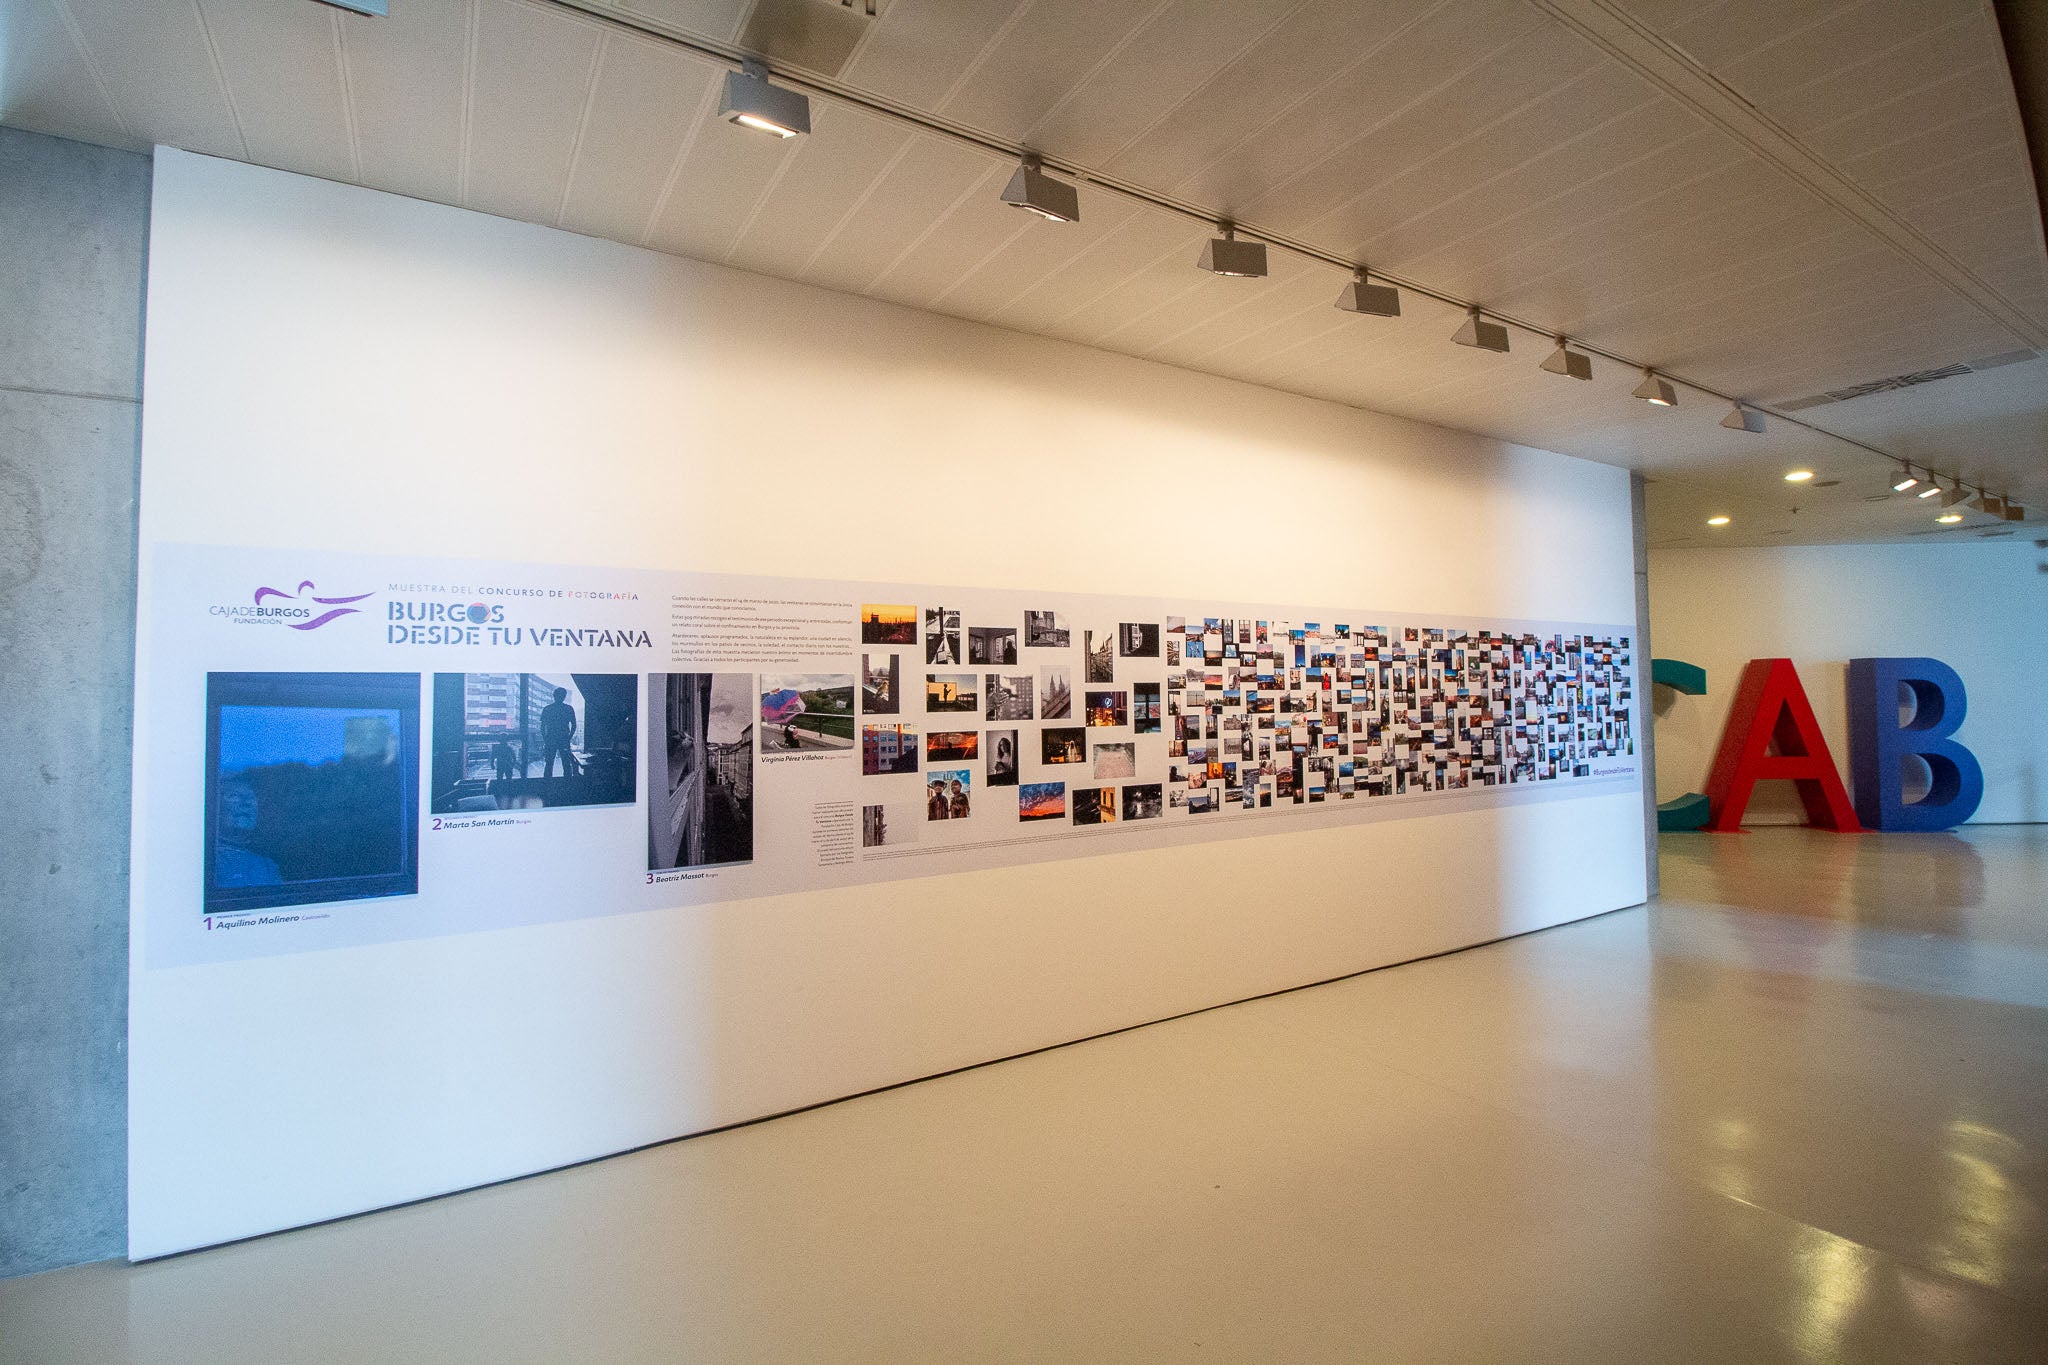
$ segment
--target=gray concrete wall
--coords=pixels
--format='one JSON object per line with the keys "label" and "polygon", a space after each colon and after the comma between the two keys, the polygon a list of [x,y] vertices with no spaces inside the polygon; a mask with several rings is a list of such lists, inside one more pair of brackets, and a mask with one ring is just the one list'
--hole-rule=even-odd
{"label": "gray concrete wall", "polygon": [[1640,684],[1637,701],[1642,722],[1638,741],[1642,764],[1648,896],[1655,897],[1660,889],[1658,855],[1657,792],[1651,676],[1652,644],[1650,634],[1648,530],[1647,526],[1645,477],[1637,470],[1630,475],[1632,520],[1634,536],[1635,602],[1635,659]]}
{"label": "gray concrete wall", "polygon": [[0,127],[0,757],[0,1138],[0,1277],[119,1255],[125,1248],[127,884],[141,341],[150,184],[149,158]]}

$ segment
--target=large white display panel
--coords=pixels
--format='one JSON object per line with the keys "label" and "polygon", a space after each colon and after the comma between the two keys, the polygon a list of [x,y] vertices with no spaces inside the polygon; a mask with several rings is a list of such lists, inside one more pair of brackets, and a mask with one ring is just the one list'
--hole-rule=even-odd
{"label": "large white display panel", "polygon": [[[1624,767],[1545,800],[1442,792],[1390,819],[1274,822],[1270,833],[1175,844],[1101,840],[1102,854],[667,906],[510,905],[501,926],[244,956],[153,958],[147,910],[187,897],[203,822],[180,724],[197,665],[149,631],[177,608],[156,567],[192,547],[274,547],[279,591],[293,590],[293,555],[461,558],[575,570],[674,571],[1184,602],[1360,605],[1406,620],[1624,625],[1634,613],[1627,479],[1619,470],[482,215],[160,150],[153,217],[145,405],[131,1016],[131,1255],[154,1255],[508,1177],[1186,1010],[1635,904],[1644,888],[1640,789]],[[576,899],[552,880],[527,895]]]}

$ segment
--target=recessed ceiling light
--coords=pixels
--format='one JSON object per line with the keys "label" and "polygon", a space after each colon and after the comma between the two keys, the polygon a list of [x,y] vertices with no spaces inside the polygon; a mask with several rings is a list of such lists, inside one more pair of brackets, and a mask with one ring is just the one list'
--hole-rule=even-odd
{"label": "recessed ceiling light", "polygon": [[1236,278],[1261,278],[1267,275],[1267,249],[1263,242],[1235,240],[1234,225],[1226,221],[1219,224],[1222,235],[1207,241],[1197,263],[1199,268],[1214,274]]}
{"label": "recessed ceiling light", "polygon": [[1580,380],[1590,380],[1592,376],[1591,357],[1583,353],[1571,351],[1564,337],[1557,337],[1554,352],[1542,362],[1540,368],[1545,371]]}
{"label": "recessed ceiling light", "polygon": [[1505,326],[1485,320],[1481,308],[1473,306],[1467,309],[1467,319],[1451,339],[1457,344],[1502,353],[1508,352],[1510,348],[1508,331]]}
{"label": "recessed ceiling light", "polygon": [[1633,396],[1660,407],[1675,407],[1676,395],[1674,387],[1667,381],[1659,377],[1647,367],[1643,370],[1644,380],[1633,391]]}
{"label": "recessed ceiling light", "polygon": [[786,139],[810,132],[809,100],[802,93],[771,85],[766,65],[752,60],[743,61],[741,70],[727,73],[720,116],[737,125]]}
{"label": "recessed ceiling light", "polygon": [[1731,518],[1726,515],[1717,515],[1707,519],[1707,525],[1714,527],[1721,527],[1730,524]]}
{"label": "recessed ceiling light", "polygon": [[1001,196],[1003,202],[1054,222],[1074,222],[1080,219],[1077,187],[1043,173],[1041,159],[1034,155],[1026,155]]}
{"label": "recessed ceiling light", "polygon": [[1340,293],[1335,305],[1340,310],[1365,315],[1391,317],[1400,316],[1400,303],[1398,291],[1394,287],[1369,283],[1366,270],[1362,267],[1356,270],[1353,280]]}
{"label": "recessed ceiling light", "polygon": [[1937,522],[1944,524],[1953,524],[1961,522],[1963,518],[1961,514],[1951,512],[1941,515],[1936,518]]}
{"label": "recessed ceiling light", "polygon": [[1803,483],[1812,480],[1815,476],[1813,471],[1805,469],[1791,471],[1784,475],[1784,481],[1794,483]]}

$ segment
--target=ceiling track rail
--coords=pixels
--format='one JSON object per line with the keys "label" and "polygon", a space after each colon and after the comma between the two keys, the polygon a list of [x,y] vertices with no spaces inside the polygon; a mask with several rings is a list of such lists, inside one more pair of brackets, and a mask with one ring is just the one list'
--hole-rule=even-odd
{"label": "ceiling track rail", "polygon": [[[1351,276],[1360,266],[1358,262],[1314,244],[1040,151],[1004,141],[978,130],[834,80],[793,70],[777,69],[772,74],[778,83],[910,128],[982,150],[997,160],[1018,160],[1027,155],[1039,157],[1042,167],[1145,206],[1215,228],[1227,219],[1235,233]],[[1566,339],[1575,348],[1636,371],[1649,371],[1688,390],[1769,415],[1774,420],[1842,444],[1897,467],[1908,461],[1873,445],[1622,354],[1523,317],[1477,304],[1412,278],[1374,268],[1370,274],[1376,280],[1463,311],[1477,308],[1484,317],[1546,340]],[[712,64],[738,70],[743,62],[764,60],[735,44],[704,38],[645,16],[621,11],[601,0],[527,0],[689,53]],[[1942,476],[1959,485],[1967,481],[1954,474]],[[1937,473],[1923,462],[1913,461],[1931,474]]]}

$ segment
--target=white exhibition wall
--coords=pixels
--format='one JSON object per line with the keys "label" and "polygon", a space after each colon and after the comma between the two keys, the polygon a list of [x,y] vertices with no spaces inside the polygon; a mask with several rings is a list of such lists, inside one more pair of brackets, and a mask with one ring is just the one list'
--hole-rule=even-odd
{"label": "white exhibition wall", "polygon": [[[153,549],[177,543],[1255,601],[1381,604],[1417,615],[1628,623],[1635,610],[1626,472],[1081,348],[454,209],[160,148],[151,228],[139,613],[151,620]],[[506,1178],[1151,1019],[1595,914],[1644,899],[1640,789],[1581,796],[744,900],[164,969],[132,949],[130,1254],[151,1256]],[[138,706],[135,899],[155,895],[143,832],[156,820],[198,828],[195,811],[149,809],[142,774],[156,743]],[[148,647],[138,659],[138,697],[153,686]],[[1220,303],[1251,284],[1211,279]]]}
{"label": "white exhibition wall", "polygon": [[[2048,820],[2048,713],[2041,702],[2048,670],[2048,554],[2023,537],[1944,543],[1654,551],[1650,558],[1651,645],[1655,655],[1700,665],[1708,672],[1708,696],[1676,698],[1656,721],[1657,795],[1662,801],[1703,788],[1742,669],[1751,658],[1792,658],[1845,783],[1849,781],[1846,673],[1850,658],[1934,656],[1957,670],[1967,690],[1967,716],[1955,738],[1975,752],[1984,770],[1984,797],[1974,823],[2021,823]],[[1791,783],[1769,782],[1758,785],[1746,819],[1754,824],[1796,824],[1805,818]]]}

